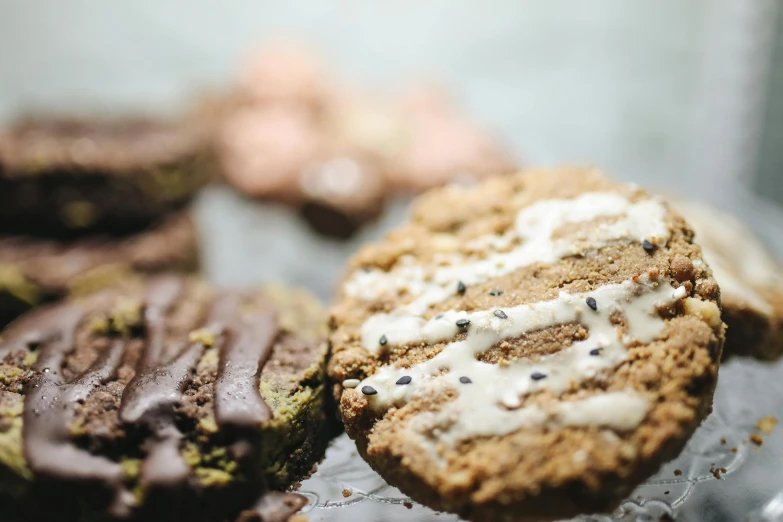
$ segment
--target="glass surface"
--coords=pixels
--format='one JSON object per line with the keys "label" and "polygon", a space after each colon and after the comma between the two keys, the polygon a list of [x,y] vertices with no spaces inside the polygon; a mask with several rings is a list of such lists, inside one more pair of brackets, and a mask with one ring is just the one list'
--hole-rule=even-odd
{"label": "glass surface", "polygon": [[[678,458],[664,465],[657,474],[642,485],[614,514],[582,516],[580,522],[636,521],[649,522],[674,518],[679,521],[740,521],[767,522],[783,520],[783,425],[775,427],[768,436],[756,428],[761,418],[772,416],[783,421],[783,362],[771,364],[738,358],[722,365],[712,414],[704,422]],[[197,216],[203,233],[206,270],[211,278],[224,284],[255,284],[264,281],[280,280],[307,287],[328,302],[349,258],[362,243],[377,238],[405,216],[405,201],[394,202],[379,223],[369,226],[350,242],[337,242],[313,236],[294,213],[283,207],[253,203],[221,186],[206,191],[197,206]],[[311,522],[353,520],[394,522],[457,521],[455,516],[431,511],[412,502],[398,490],[387,485],[357,454],[353,442],[344,435],[333,442],[317,472],[299,490],[311,500],[304,510]],[[762,230],[771,247],[779,252],[783,244],[783,217],[754,200],[735,197],[731,210],[747,219],[752,227]],[[752,433],[761,436],[760,446],[750,440]]]}

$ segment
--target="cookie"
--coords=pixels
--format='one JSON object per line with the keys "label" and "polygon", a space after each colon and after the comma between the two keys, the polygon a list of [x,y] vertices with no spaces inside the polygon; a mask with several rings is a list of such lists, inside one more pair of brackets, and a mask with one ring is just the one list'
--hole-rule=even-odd
{"label": "cookie", "polygon": [[[315,230],[323,235],[348,239],[362,226],[378,218],[393,198],[455,181],[464,182],[510,173],[515,169],[513,159],[491,135],[456,109],[441,90],[421,87],[412,88],[402,95],[359,91],[339,84],[314,55],[301,48],[290,46],[272,46],[259,49],[243,68],[233,94],[223,102],[215,139],[222,172],[228,182],[247,195],[263,200],[280,202],[294,207]],[[222,105],[211,100],[205,106]]]}
{"label": "cookie", "polygon": [[783,268],[748,227],[725,213],[701,203],[676,201],[675,206],[686,218],[696,233],[696,240],[702,247],[705,259],[713,271],[714,276],[721,288],[723,318],[727,325],[727,333],[723,356],[740,355],[752,356],[764,360],[773,360],[783,355]]}
{"label": "cookie", "polygon": [[328,435],[324,410],[326,349],[324,312],[309,294],[285,288],[269,288],[251,293],[218,291],[196,280],[162,274],[142,281],[128,278],[122,285],[56,304],[40,307],[11,324],[0,337],[0,491],[2,506],[26,520],[168,521],[285,520],[305,503],[303,497],[283,492],[310,472],[324,453]]}
{"label": "cookie", "polygon": [[519,163],[494,135],[455,107],[444,90],[431,86],[418,85],[409,88],[401,98],[400,116],[406,127],[405,145],[400,153],[394,157],[389,168],[390,185],[394,190],[409,193],[418,193],[424,190],[454,182],[469,183],[514,172],[519,169]]}
{"label": "cookie", "polygon": [[383,174],[376,158],[369,153],[345,143],[330,141],[317,119],[303,107],[287,105],[241,105],[229,111],[221,122],[217,133],[216,144],[223,174],[230,183],[244,193],[258,199],[282,203],[297,209],[314,229],[324,235],[341,238],[350,237],[361,225],[376,218],[382,210],[385,196]]}
{"label": "cookie", "polygon": [[33,236],[0,236],[0,328],[24,311],[40,303],[61,298],[73,290],[79,290],[86,287],[105,286],[129,272],[193,271],[197,269],[199,257],[197,235],[193,222],[186,212],[174,213],[151,227],[127,236],[99,235],[68,239],[49,239]]}
{"label": "cookie", "polygon": [[290,104],[307,107],[312,110],[320,110],[324,101],[328,98],[333,81],[322,61],[315,53],[295,43],[285,42],[277,42],[254,49],[246,58],[239,71],[237,82],[238,91],[242,98],[262,103],[279,104]]}
{"label": "cookie", "polygon": [[383,243],[366,246],[353,258],[330,318],[332,356],[329,370],[345,427],[364,458],[389,482],[423,504],[473,521],[550,520],[612,509],[642,481],[679,452],[710,409],[724,336],[719,307],[720,292],[686,223],[664,203],[631,186],[612,182],[595,170],[561,169],[531,172],[490,180],[471,188],[454,186],[429,192],[415,202],[410,220],[389,234]]}
{"label": "cookie", "polygon": [[0,233],[9,234],[31,233],[53,237],[79,235],[85,232],[129,233],[149,225],[174,209],[182,207],[208,179],[214,169],[209,143],[209,134],[199,122],[189,120],[173,123],[139,119],[100,120],[51,118],[26,119],[0,133]]}

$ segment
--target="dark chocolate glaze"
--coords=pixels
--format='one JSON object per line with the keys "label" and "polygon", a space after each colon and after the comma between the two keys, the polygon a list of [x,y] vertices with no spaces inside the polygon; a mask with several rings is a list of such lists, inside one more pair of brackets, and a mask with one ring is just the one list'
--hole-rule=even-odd
{"label": "dark chocolate glaze", "polygon": [[183,281],[178,277],[166,276],[151,281],[147,295],[144,316],[146,331],[146,342],[133,379],[128,384],[123,393],[120,410],[120,418],[124,423],[146,426],[152,434],[152,439],[145,459],[141,468],[141,478],[145,483],[155,485],[174,485],[187,479],[190,469],[179,453],[179,443],[182,437],[174,422],[174,407],[178,404],[193,370],[205,348],[199,343],[189,345],[166,364],[161,360],[166,336],[166,315],[182,291]]}
{"label": "dark chocolate glaze", "polygon": [[[0,359],[17,351],[40,350],[32,378],[26,387],[23,420],[23,447],[28,464],[33,473],[69,481],[93,480],[107,484],[116,493],[110,511],[116,518],[130,515],[134,504],[133,496],[125,487],[122,467],[119,463],[80,448],[71,439],[70,427],[79,404],[84,402],[96,387],[114,378],[124,358],[127,339],[112,338],[108,347],[88,369],[68,382],[62,378],[61,371],[65,358],[76,349],[76,333],[85,316],[85,307],[77,303],[64,303],[40,309],[14,325],[0,344]],[[151,486],[171,486],[187,483],[191,470],[180,454],[181,434],[176,425],[175,410],[198,362],[208,347],[200,342],[183,344],[169,360],[165,360],[167,331],[166,318],[184,290],[184,281],[175,275],[151,279],[147,287],[144,311],[145,345],[137,364],[136,373],[123,392],[119,414],[120,420],[130,426],[147,429],[150,434],[144,447],[147,453],[141,468],[141,481]],[[235,292],[218,296],[208,315],[207,324],[215,335],[215,347],[220,355],[214,397],[217,424],[235,433],[239,443],[258,450],[258,435],[254,428],[273,417],[259,390],[260,373],[271,354],[279,330],[275,314],[270,309],[245,320],[239,315],[243,297]],[[253,508],[242,513],[242,520],[285,521],[307,502],[301,495],[268,491],[260,484],[259,500]]]}
{"label": "dark chocolate glaze", "polygon": [[259,392],[259,381],[261,370],[271,354],[278,331],[277,321],[274,312],[270,311],[254,316],[251,322],[243,320],[240,314],[241,295],[228,293],[218,299],[210,313],[210,321],[222,330],[218,374],[215,386],[215,398],[216,420],[219,425],[226,427],[253,427],[272,419],[272,412]]}

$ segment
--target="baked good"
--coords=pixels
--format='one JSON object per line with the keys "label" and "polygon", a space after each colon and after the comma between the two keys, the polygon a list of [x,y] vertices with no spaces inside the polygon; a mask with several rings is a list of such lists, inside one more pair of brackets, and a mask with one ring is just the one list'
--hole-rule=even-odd
{"label": "baked good", "polygon": [[422,504],[474,521],[551,520],[610,510],[663,463],[677,455],[711,407],[724,334],[719,307],[720,292],[686,222],[662,202],[633,187],[610,181],[597,171],[565,168],[491,179],[471,188],[454,186],[432,191],[418,198],[409,221],[390,233],[383,242],[365,247],[354,257],[330,318],[332,356],[329,368],[347,434],[356,441],[359,452],[385,479]]}
{"label": "baked good", "polygon": [[87,232],[130,233],[147,226],[188,202],[199,188],[205,184],[214,169],[208,131],[201,123],[188,118],[179,122],[166,122],[143,119],[78,119],[41,117],[24,120],[0,132],[0,234],[30,233],[52,237],[82,235]]}
{"label": "baked good", "polygon": [[216,146],[225,178],[243,193],[255,198],[283,203],[297,209],[315,230],[327,236],[349,238],[361,225],[376,218],[383,209],[384,189],[383,174],[375,156],[349,144],[329,139],[324,129],[310,111],[295,105],[273,105],[242,105],[228,112],[221,122],[217,133]]}
{"label": "baked good", "polygon": [[706,261],[712,269],[716,280],[720,286],[723,316],[727,329],[724,357],[735,355],[748,355],[764,360],[773,360],[783,355],[783,268],[748,227],[729,215],[702,203],[691,201],[676,201],[675,206],[686,218],[696,233],[696,240],[702,247]]}
{"label": "baked good", "polygon": [[110,285],[114,280],[120,279],[129,272],[192,271],[197,270],[199,257],[197,235],[192,219],[184,211],[171,214],[149,228],[127,236],[97,235],[67,239],[50,239],[34,236],[12,235],[0,236],[0,329],[17,316],[35,305],[65,296],[72,289]]}
{"label": "baked good", "polygon": [[470,183],[497,176],[514,173],[519,169],[519,164],[513,156],[493,134],[463,113],[452,103],[446,91],[431,85],[416,85],[408,88],[400,99],[400,119],[405,122],[405,146],[392,160],[389,170],[390,186],[396,191],[415,194],[431,188],[455,182]]}
{"label": "baked good", "polygon": [[320,234],[345,239],[351,237],[363,224],[375,220],[383,211],[389,199],[400,194],[406,195],[451,182],[464,182],[510,173],[515,169],[513,159],[490,134],[454,108],[442,90],[422,86],[412,87],[399,96],[358,91],[340,84],[328,74],[318,58],[300,47],[274,45],[260,48],[243,66],[234,92],[221,103],[205,102],[205,111],[218,113],[215,140],[222,172],[228,182],[250,197],[287,204],[297,209],[309,224]]}
{"label": "baked good", "polygon": [[283,493],[296,481],[309,474],[324,452],[328,438],[324,414],[326,341],[323,311],[309,294],[285,288],[269,288],[251,293],[218,291],[196,280],[161,274],[144,280],[129,278],[118,286],[38,308],[10,325],[0,340],[0,492],[4,513],[28,520],[166,521],[285,520],[305,503],[303,497]]}

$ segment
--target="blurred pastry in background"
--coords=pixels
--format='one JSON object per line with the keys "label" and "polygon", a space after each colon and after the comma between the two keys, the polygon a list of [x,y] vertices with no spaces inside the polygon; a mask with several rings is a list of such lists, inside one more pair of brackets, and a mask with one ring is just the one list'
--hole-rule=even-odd
{"label": "blurred pastry in background", "polygon": [[115,234],[133,232],[145,227],[187,204],[214,172],[207,124],[189,119],[174,122],[137,118],[113,119],[81,119],[53,117],[25,119],[0,132],[0,233],[9,234],[29,233],[51,237],[75,236],[95,232]]}
{"label": "blurred pastry in background", "polygon": [[150,227],[126,236],[94,235],[67,240],[18,235],[0,235],[0,328],[25,311],[41,303],[64,297],[72,291],[93,287],[102,287],[127,277],[131,272],[194,271],[198,269],[199,259],[197,235],[193,222],[186,212],[177,212]]}
{"label": "blurred pastry in background", "polygon": [[408,136],[404,141],[405,146],[399,155],[395,157],[390,168],[392,189],[416,193],[452,182],[474,182],[488,177],[512,173],[520,167],[491,133],[463,114],[452,104],[447,92],[432,86],[419,85],[408,89],[401,99],[401,118],[405,123]]}
{"label": "blurred pastry in background", "polygon": [[723,356],[744,355],[766,360],[776,359],[783,354],[783,267],[769,252],[751,229],[731,216],[702,203],[695,202],[675,201],[675,205],[688,221],[696,233],[696,241],[703,249],[704,257],[721,289],[722,317],[728,327]]}
{"label": "blurred pastry in background", "polygon": [[463,115],[451,104],[443,91],[427,86],[414,87],[397,96],[366,91],[343,85],[330,74],[319,59],[301,48],[276,45],[262,48],[252,55],[240,73],[233,93],[214,105],[219,107],[214,141],[223,174],[226,180],[248,196],[262,200],[281,202],[296,208],[318,233],[339,238],[349,238],[365,223],[379,217],[389,199],[395,196],[414,194],[426,189],[456,181],[463,182],[513,172],[516,168],[513,159],[489,133]]}
{"label": "blurred pastry in background", "polygon": [[329,97],[333,81],[320,57],[303,46],[293,42],[278,42],[253,49],[238,72],[236,92],[240,97],[249,101],[268,104],[287,103],[314,108],[322,107]]}

